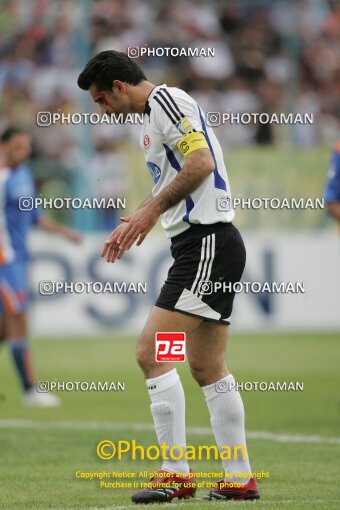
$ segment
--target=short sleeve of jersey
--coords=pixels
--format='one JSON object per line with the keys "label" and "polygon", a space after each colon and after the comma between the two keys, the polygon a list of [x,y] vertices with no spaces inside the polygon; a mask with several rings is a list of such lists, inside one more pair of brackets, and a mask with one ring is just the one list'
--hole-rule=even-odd
{"label": "short sleeve of jersey", "polygon": [[12,171],[11,175],[7,182],[7,188],[6,193],[8,204],[8,212],[11,216],[11,220],[14,224],[16,221],[21,222],[20,215],[25,215],[25,224],[36,224],[43,215],[43,213],[41,209],[35,205],[36,191],[35,183],[28,167],[24,166],[15,171]]}
{"label": "short sleeve of jersey", "polygon": [[[32,224],[37,224],[39,220],[43,215],[43,211],[42,210],[39,206],[33,206],[32,211],[31,218]],[[28,178],[31,184],[32,193],[32,197],[34,200],[34,205],[35,205],[35,200],[37,197],[37,192],[35,182],[32,175],[30,171],[28,171]]]}
{"label": "short sleeve of jersey", "polygon": [[339,142],[332,155],[330,167],[328,172],[327,181],[324,194],[324,198],[326,202],[335,202],[340,201],[340,144]]}
{"label": "short sleeve of jersey", "polygon": [[173,150],[182,139],[193,132],[202,133],[203,131],[199,110],[194,100],[183,91],[176,89],[174,93],[166,88],[160,88],[154,96],[153,108],[154,112],[153,127],[163,139],[163,143]]}
{"label": "short sleeve of jersey", "polygon": [[[32,224],[37,224],[40,218],[42,218],[44,214],[40,207],[36,207],[32,209]],[[35,197],[36,199],[36,194]]]}

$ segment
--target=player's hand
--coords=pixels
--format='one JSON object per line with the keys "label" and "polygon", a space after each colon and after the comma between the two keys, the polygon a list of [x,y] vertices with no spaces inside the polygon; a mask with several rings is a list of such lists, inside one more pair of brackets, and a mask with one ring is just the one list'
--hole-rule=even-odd
{"label": "player's hand", "polygon": [[122,217],[121,219],[124,223],[115,229],[105,243],[101,256],[104,257],[107,253],[107,262],[115,262],[116,259],[120,259],[125,251],[129,250],[137,239],[137,246],[141,245],[147,235],[159,219],[160,214],[157,209],[150,204],[139,209],[128,217]]}
{"label": "player's hand", "polygon": [[107,262],[115,262],[116,259],[121,257],[123,253],[119,253],[120,248],[117,242],[118,238],[121,234],[122,230],[126,228],[126,224],[124,223],[115,228],[110,235],[106,241],[102,250],[101,255],[103,258],[107,253]]}
{"label": "player's hand", "polygon": [[64,236],[67,240],[76,244],[80,244],[82,242],[82,238],[78,232],[74,230],[70,229],[66,229],[64,233]]}

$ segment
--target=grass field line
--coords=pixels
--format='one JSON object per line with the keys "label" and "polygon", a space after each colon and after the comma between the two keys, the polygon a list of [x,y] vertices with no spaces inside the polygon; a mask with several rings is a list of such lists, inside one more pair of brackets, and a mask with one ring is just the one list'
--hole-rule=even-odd
{"label": "grass field line", "polygon": [[[83,430],[117,430],[140,431],[154,431],[153,425],[148,423],[120,423],[98,422],[62,421],[40,421],[24,419],[0,419],[0,428],[44,429]],[[268,441],[284,443],[306,443],[329,444],[340,444],[340,437],[330,437],[315,435],[278,434],[265,431],[247,431],[247,438],[252,439],[258,439]],[[189,427],[187,427],[187,434],[196,436],[205,435],[212,435],[212,430],[208,427]]]}
{"label": "grass field line", "polygon": [[[270,500],[261,500],[261,499],[255,502],[244,502],[248,507],[249,503],[252,505],[256,504],[258,506],[270,506],[274,508],[276,507],[276,504],[281,505],[290,505],[298,503],[299,505],[303,504],[304,505],[319,504],[319,505],[340,503],[340,500],[324,500],[320,499],[306,500],[292,500],[294,499],[276,501]],[[212,504],[211,502],[200,500],[200,498],[194,498],[194,499],[176,502],[174,501],[170,503],[162,503],[162,508],[185,507],[189,506],[206,504],[207,506]],[[128,504],[126,505],[117,505],[104,508],[92,507],[88,510],[112,510],[113,508],[116,510],[125,510],[136,509],[136,504]],[[228,501],[227,503],[228,507],[233,506],[239,507],[240,503],[239,501]],[[214,505],[219,502],[213,502],[213,506]],[[226,504],[224,501],[222,504]]]}

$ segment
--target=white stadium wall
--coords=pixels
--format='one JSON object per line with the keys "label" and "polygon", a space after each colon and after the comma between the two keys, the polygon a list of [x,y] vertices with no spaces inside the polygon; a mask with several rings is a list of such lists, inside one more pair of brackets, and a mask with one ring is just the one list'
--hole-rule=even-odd
{"label": "white stadium wall", "polygon": [[[74,246],[59,238],[35,232],[30,239],[31,262],[30,271],[31,304],[30,322],[32,335],[46,338],[71,335],[78,336],[95,336],[113,332],[123,334],[136,334],[140,331],[161,287],[172,261],[169,250],[169,243],[161,234],[150,236],[140,248],[134,248],[115,264],[107,264],[99,255],[106,235],[85,235],[82,246]],[[247,251],[247,263],[243,282],[304,282],[305,293],[293,294],[250,294],[240,293],[236,297],[232,320],[233,332],[340,330],[340,241],[334,231],[321,233],[294,232],[265,234],[255,233],[243,233]],[[123,294],[63,293],[43,296],[39,294],[39,281],[120,282],[146,282],[148,292]]]}

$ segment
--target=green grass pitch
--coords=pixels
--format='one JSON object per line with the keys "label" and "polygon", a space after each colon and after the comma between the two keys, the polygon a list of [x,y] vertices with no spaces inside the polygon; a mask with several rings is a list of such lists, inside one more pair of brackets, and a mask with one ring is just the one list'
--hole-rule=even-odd
{"label": "green grass pitch", "polygon": [[[56,409],[29,409],[22,406],[18,384],[14,375],[6,346],[0,346],[0,508],[5,510],[86,509],[133,509],[129,489],[100,489],[98,480],[80,480],[75,477],[76,470],[89,472],[118,470],[123,471],[156,470],[160,464],[150,461],[115,460],[103,461],[96,456],[96,444],[102,440],[134,439],[145,446],[156,443],[154,432],[141,424],[151,425],[149,400],[142,376],[134,359],[135,339],[116,336],[111,338],[73,339],[50,341],[34,340],[32,346],[40,380],[77,381],[125,381],[125,392],[59,392],[63,406]],[[339,477],[340,441],[329,440],[340,436],[339,356],[340,352],[339,334],[301,334],[231,335],[228,352],[230,370],[239,381],[303,381],[304,392],[242,392],[246,413],[246,429],[250,432],[268,432],[273,434],[272,440],[260,438],[253,434],[247,441],[253,471],[269,471],[270,477],[259,482],[261,500],[257,502],[204,502],[199,499],[207,490],[198,490],[195,500],[173,502],[163,506],[189,509],[222,508],[256,508],[268,510],[340,509]],[[187,402],[188,445],[214,444],[212,435],[205,430],[209,425],[209,417],[200,389],[192,379],[186,366],[179,364]],[[220,471],[219,462],[205,461],[191,463],[194,471]]]}

